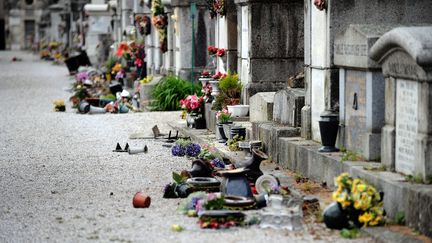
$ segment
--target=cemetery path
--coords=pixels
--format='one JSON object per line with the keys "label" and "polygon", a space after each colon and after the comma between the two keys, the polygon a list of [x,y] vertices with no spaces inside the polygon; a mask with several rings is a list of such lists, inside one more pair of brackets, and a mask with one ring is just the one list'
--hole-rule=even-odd
{"label": "cemetery path", "polygon": [[[164,185],[171,181],[171,172],[186,169],[191,165],[186,159],[171,156],[168,148],[162,147],[160,142],[149,140],[127,140],[130,134],[136,132],[150,132],[153,125],[158,124],[161,131],[168,131],[167,122],[179,119],[180,112],[135,113],[118,115],[109,114],[101,115],[79,115],[67,105],[66,112],[53,112],[52,100],[61,98],[67,101],[70,95],[68,91],[72,82],[65,67],[53,65],[49,62],[45,62],[32,55],[20,52],[0,52],[0,102],[2,106],[0,120],[0,242],[85,242],[89,241],[104,242],[112,241],[125,242],[261,242],[269,241],[276,242],[342,241],[337,232],[325,229],[322,224],[305,225],[305,230],[293,232],[283,230],[261,229],[257,227],[241,228],[220,231],[199,229],[195,218],[188,218],[176,212],[180,199],[162,199],[162,192]],[[123,146],[127,141],[132,146],[148,145],[150,153],[134,155],[111,152],[118,141]],[[136,191],[142,191],[151,196],[152,201],[149,209],[133,209],[131,201]],[[171,224],[180,224],[186,229],[179,233],[171,231]],[[24,61],[10,62],[13,56],[21,57]],[[360,238],[358,242],[371,242],[370,238]]]}

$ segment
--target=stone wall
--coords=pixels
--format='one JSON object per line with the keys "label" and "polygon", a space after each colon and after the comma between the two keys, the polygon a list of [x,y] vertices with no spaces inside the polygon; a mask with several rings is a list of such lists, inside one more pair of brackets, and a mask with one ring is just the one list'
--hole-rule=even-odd
{"label": "stone wall", "polygon": [[299,0],[287,1],[243,0],[235,0],[238,7],[238,25],[241,30],[238,34],[239,52],[240,54],[238,64],[240,77],[244,85],[243,99],[247,102],[252,95],[258,92],[276,91],[286,87],[288,77],[293,75],[303,68],[304,50],[303,5],[303,1]]}

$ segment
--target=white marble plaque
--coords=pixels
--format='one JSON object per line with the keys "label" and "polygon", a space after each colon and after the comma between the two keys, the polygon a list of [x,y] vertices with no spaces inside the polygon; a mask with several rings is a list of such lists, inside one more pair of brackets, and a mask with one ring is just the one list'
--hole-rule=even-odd
{"label": "white marble plaque", "polygon": [[241,27],[241,57],[244,58],[248,58],[249,50],[249,25],[248,10],[248,6],[242,6],[241,9],[242,17],[241,22],[242,20]]}
{"label": "white marble plaque", "polygon": [[416,158],[416,149],[415,144],[418,127],[418,111],[419,83],[417,82],[397,79],[396,104],[396,146],[395,150],[396,156],[395,160],[396,166],[396,171],[408,174],[413,174],[415,168]]}

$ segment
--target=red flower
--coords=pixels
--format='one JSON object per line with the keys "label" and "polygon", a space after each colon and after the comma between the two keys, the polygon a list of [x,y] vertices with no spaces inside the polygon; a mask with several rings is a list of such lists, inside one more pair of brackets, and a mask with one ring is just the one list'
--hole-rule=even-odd
{"label": "red flower", "polygon": [[218,48],[216,55],[219,57],[221,57],[225,55],[225,49],[224,48],[220,48],[219,50]]}
{"label": "red flower", "polygon": [[211,55],[215,55],[217,53],[218,49],[218,48],[213,46],[209,46],[208,49],[208,54]]}
{"label": "red flower", "polygon": [[136,66],[140,67],[144,64],[143,63],[142,59],[138,58],[137,57],[134,63]]}
{"label": "red flower", "polygon": [[126,53],[130,51],[129,48],[128,44],[124,42],[121,42],[118,47],[116,52],[116,56],[121,57],[122,57],[124,53]]}

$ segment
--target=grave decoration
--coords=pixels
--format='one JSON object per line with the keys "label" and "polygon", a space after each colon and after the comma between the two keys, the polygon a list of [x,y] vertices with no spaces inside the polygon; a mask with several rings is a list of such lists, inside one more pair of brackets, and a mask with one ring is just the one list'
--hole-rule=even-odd
{"label": "grave decoration", "polygon": [[383,224],[385,213],[383,207],[383,196],[371,185],[366,181],[358,178],[354,179],[347,173],[343,173],[336,178],[335,179],[335,185],[337,186],[337,190],[333,192],[332,197],[335,202],[327,207],[324,212],[324,222],[328,228],[337,229],[367,226],[375,226]]}
{"label": "grave decoration", "polygon": [[160,45],[160,49],[162,53],[164,53],[168,50],[167,41],[167,34],[168,18],[167,14],[166,14],[163,6],[161,0],[153,0],[151,9],[152,15],[152,22],[154,26],[157,30],[159,34]]}
{"label": "grave decoration", "polygon": [[226,8],[225,4],[226,0],[206,0],[207,2],[208,8],[210,13],[210,17],[213,18],[219,15],[222,17],[226,15]]}
{"label": "grave decoration", "polygon": [[188,128],[205,129],[206,123],[205,125],[204,110],[204,97],[199,97],[196,95],[189,95],[184,99],[179,101],[181,107],[184,111],[185,114],[186,112],[186,120]]}

